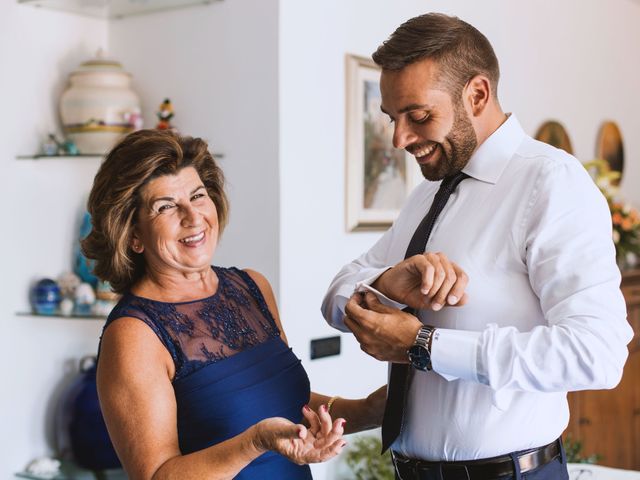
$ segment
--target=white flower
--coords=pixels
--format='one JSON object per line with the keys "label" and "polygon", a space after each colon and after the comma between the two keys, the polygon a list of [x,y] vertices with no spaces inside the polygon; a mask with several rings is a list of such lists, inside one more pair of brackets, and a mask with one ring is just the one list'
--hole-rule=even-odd
{"label": "white flower", "polygon": [[624,214],[628,215],[631,211],[632,207],[629,203],[625,203],[622,210]]}
{"label": "white flower", "polygon": [[40,476],[43,478],[52,478],[56,476],[59,472],[61,464],[59,460],[51,458],[46,457],[42,457],[36,459],[29,463],[26,469],[28,473]]}

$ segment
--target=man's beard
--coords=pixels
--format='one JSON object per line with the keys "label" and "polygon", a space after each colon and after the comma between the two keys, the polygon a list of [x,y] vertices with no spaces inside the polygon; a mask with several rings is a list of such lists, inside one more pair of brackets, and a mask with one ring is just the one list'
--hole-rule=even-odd
{"label": "man's beard", "polygon": [[465,167],[471,157],[477,146],[477,139],[472,125],[461,102],[454,106],[454,123],[449,133],[446,135],[443,143],[439,143],[436,148],[440,149],[440,157],[435,165],[425,164],[420,166],[423,175],[427,180],[434,181],[440,180],[461,170]]}

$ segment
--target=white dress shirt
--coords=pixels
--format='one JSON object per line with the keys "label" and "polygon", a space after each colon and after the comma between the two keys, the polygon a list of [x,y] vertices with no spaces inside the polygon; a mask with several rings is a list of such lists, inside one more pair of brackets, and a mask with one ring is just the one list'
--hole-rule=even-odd
{"label": "white dress shirt", "polygon": [[[619,288],[621,277],[616,265],[610,214],[605,200],[580,162],[565,152],[534,140],[526,134],[513,114],[476,151],[463,171],[471,176],[458,185],[435,224],[426,250],[445,254],[469,275],[467,306],[444,308],[440,311],[420,310],[420,321],[437,327],[432,346],[433,372],[415,371],[409,392],[404,427],[391,449],[409,457],[428,460],[464,460],[485,458],[547,444],[561,435],[569,420],[566,391],[612,388],[619,382],[628,353],[626,345],[634,335],[626,319],[626,304]],[[344,331],[344,305],[360,283],[371,284],[385,270],[403,260],[410,238],[432,203],[440,182],[424,182],[413,191],[394,224],[368,252],[343,268],[333,280],[322,305],[323,314],[331,325]]]}

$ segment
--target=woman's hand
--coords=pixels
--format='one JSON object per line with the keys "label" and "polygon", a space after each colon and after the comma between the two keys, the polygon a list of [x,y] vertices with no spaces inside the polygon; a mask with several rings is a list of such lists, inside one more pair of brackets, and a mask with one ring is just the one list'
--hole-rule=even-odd
{"label": "woman's hand", "polygon": [[344,430],[344,420],[340,418],[332,422],[331,417],[323,404],[317,414],[306,406],[303,410],[303,414],[309,423],[309,429],[303,425],[294,423],[284,418],[276,417],[265,419],[255,425],[256,432],[254,441],[255,447],[262,451],[271,450],[275,451],[297,464],[303,464],[323,462],[335,456],[341,452],[346,443],[342,437]]}

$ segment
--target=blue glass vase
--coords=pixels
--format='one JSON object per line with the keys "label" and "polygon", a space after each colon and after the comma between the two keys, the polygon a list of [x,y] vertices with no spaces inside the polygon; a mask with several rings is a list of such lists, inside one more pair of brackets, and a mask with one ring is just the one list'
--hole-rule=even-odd
{"label": "blue glass vase", "polygon": [[67,457],[70,450],[71,458],[80,466],[93,471],[121,468],[120,462],[112,445],[100,408],[97,391],[96,380],[96,362],[94,356],[86,356],[80,362],[80,372],[63,394],[57,420],[58,448],[62,457]]}
{"label": "blue glass vase", "polygon": [[92,272],[96,262],[85,257],[80,248],[80,241],[88,236],[92,229],[91,217],[89,213],[85,212],[80,228],[78,241],[75,246],[74,272],[83,280],[81,281],[91,284],[94,288],[98,281],[97,277]]}
{"label": "blue glass vase", "polygon": [[31,290],[30,299],[33,308],[36,313],[51,315],[56,313],[62,298],[60,290],[56,282],[50,279],[45,278],[37,282]]}

